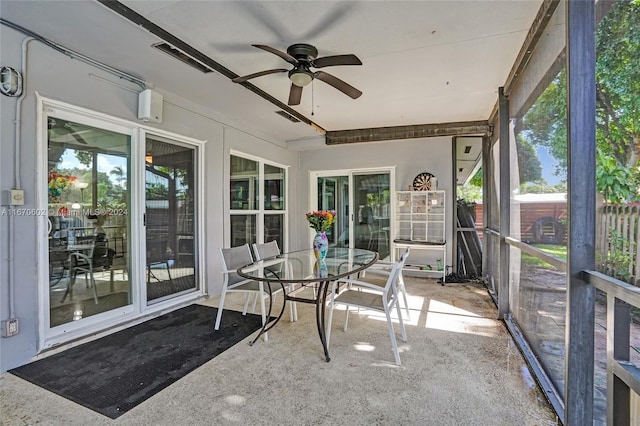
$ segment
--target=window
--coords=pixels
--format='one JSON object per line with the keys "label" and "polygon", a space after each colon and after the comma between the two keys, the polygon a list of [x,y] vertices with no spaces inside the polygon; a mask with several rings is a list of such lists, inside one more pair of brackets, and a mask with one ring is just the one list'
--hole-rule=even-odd
{"label": "window", "polygon": [[286,195],[286,166],[265,163],[263,160],[232,154],[230,160],[230,242],[232,247],[247,244],[267,242],[276,240],[281,249],[285,248],[286,217],[287,212]]}

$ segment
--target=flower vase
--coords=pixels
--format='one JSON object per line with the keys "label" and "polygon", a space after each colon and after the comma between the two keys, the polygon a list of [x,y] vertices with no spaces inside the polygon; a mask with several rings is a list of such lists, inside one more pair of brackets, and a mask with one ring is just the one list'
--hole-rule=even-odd
{"label": "flower vase", "polygon": [[314,267],[314,273],[316,277],[321,278],[327,278],[329,274],[328,273],[328,269],[326,263],[324,259],[318,259],[315,264]]}
{"label": "flower vase", "polygon": [[328,248],[328,240],[325,232],[317,231],[317,232],[313,240],[313,246],[314,252],[316,259],[323,260],[326,256]]}

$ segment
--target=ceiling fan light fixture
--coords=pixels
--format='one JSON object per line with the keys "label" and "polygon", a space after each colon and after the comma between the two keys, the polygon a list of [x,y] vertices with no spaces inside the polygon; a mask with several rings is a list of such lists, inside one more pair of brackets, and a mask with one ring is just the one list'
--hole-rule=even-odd
{"label": "ceiling fan light fixture", "polygon": [[303,87],[309,84],[313,79],[313,75],[310,71],[298,68],[295,68],[289,72],[289,78],[293,84],[299,87]]}

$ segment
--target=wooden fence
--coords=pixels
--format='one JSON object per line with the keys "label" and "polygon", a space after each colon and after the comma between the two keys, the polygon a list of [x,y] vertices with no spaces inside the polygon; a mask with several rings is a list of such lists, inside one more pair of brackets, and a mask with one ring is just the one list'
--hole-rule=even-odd
{"label": "wooden fence", "polygon": [[640,285],[640,206],[634,205],[607,205],[598,209],[596,219],[596,261],[598,271],[630,283],[634,285]]}

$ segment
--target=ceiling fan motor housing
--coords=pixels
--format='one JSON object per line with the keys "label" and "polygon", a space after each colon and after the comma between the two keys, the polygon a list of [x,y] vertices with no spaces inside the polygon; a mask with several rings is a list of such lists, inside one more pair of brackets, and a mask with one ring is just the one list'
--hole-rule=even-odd
{"label": "ceiling fan motor housing", "polygon": [[291,45],[287,49],[287,53],[295,58],[300,61],[305,62],[309,62],[318,57],[318,52],[316,48],[309,44],[301,43]]}

